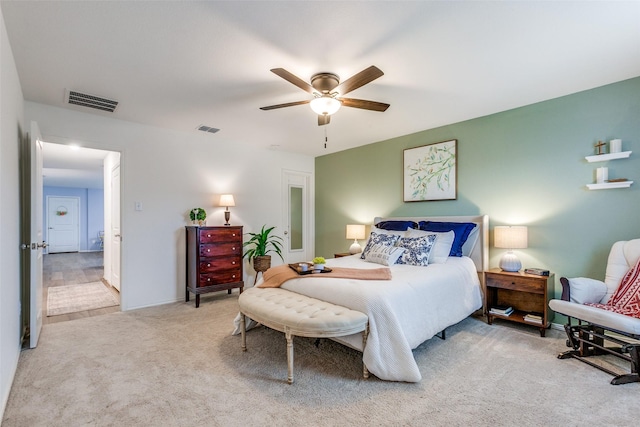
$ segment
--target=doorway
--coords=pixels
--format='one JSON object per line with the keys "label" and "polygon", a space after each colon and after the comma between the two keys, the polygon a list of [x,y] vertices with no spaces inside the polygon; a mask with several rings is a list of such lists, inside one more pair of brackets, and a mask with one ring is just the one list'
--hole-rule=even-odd
{"label": "doorway", "polygon": [[283,253],[286,263],[309,261],[313,258],[314,249],[313,226],[313,200],[312,175],[306,172],[283,170],[282,175],[283,224],[285,247]]}
{"label": "doorway", "polygon": [[[89,148],[74,147],[69,144],[45,142],[43,152],[43,184],[45,199],[45,228],[49,250],[44,256],[44,296],[43,313],[45,324],[108,313],[120,310],[119,277],[120,258],[107,253],[111,247],[111,225],[113,221],[120,222],[120,179],[112,183],[112,169],[120,166],[120,153]],[[83,309],[77,312],[65,312],[59,309],[59,300],[53,301],[54,296],[70,293],[70,300],[82,293],[87,293],[87,300],[96,297],[87,290],[90,286],[98,292],[108,290],[117,302],[116,306],[110,305],[105,308],[78,307]],[[112,283],[113,276],[118,278],[116,286]],[[55,304],[57,310],[50,310]],[[118,191],[113,191],[115,185]]]}

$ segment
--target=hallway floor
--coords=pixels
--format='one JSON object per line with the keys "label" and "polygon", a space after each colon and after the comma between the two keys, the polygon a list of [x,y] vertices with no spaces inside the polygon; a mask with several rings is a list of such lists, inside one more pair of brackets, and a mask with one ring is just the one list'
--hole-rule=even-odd
{"label": "hallway floor", "polygon": [[[110,313],[120,311],[120,306],[109,307],[93,310],[71,313],[48,317],[46,315],[47,308],[46,306],[49,287],[96,282],[102,281],[104,271],[103,262],[103,252],[77,252],[75,253],[64,253],[46,254],[43,258],[43,289],[44,293],[43,298],[43,323],[47,324],[60,322],[101,315]],[[120,295],[116,289],[105,283],[105,286],[110,289],[119,300]]]}

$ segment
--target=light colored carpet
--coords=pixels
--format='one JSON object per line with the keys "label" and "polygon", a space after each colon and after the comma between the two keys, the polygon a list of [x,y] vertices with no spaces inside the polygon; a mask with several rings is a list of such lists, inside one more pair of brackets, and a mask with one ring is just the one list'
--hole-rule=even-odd
{"label": "light colored carpet", "polygon": [[47,299],[47,316],[52,316],[83,311],[115,306],[119,304],[118,300],[102,282],[93,282],[91,283],[57,286],[49,287]]}
{"label": "light colored carpet", "polygon": [[248,352],[242,353],[240,336],[231,336],[232,321],[237,312],[237,293],[204,295],[200,307],[180,303],[45,325],[37,349],[23,351],[1,426],[276,426],[352,426],[515,426],[636,425],[640,383],[617,386],[609,385],[610,376],[575,360],[558,360],[555,355],[566,349],[563,333],[551,329],[543,339],[535,329],[497,321],[490,326],[480,319],[470,318],[448,329],[446,341],[434,337],[413,351],[424,379],[418,384],[387,382],[372,377],[365,381],[361,376],[361,353],[324,339],[316,349],[313,339],[295,338],[295,384],[287,385],[286,344],[283,334],[260,327],[247,333]]}

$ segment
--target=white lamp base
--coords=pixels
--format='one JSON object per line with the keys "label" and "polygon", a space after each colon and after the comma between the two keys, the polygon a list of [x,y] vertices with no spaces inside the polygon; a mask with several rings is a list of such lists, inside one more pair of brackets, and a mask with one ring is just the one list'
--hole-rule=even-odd
{"label": "white lamp base", "polygon": [[512,272],[517,272],[522,268],[522,264],[518,258],[513,252],[509,251],[503,255],[500,261],[499,266],[503,271]]}
{"label": "white lamp base", "polygon": [[362,248],[361,247],[357,241],[357,239],[356,239],[349,249],[349,253],[353,255],[354,254],[362,252]]}

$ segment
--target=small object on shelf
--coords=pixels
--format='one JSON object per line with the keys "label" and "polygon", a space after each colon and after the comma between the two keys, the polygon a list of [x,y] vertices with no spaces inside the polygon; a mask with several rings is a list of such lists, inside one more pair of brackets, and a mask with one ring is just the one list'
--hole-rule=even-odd
{"label": "small object on shelf", "polygon": [[597,151],[597,153],[595,154],[600,155],[605,154],[603,151],[603,147],[607,146],[605,145],[607,144],[601,141],[598,141],[598,143],[594,145]]}
{"label": "small object on shelf", "polygon": [[629,179],[625,178],[619,178],[615,179],[610,179],[606,182],[612,183],[617,182],[625,182]]}
{"label": "small object on shelf", "polygon": [[609,143],[609,153],[613,154],[614,153],[618,153],[622,151],[622,140],[620,139],[611,139]]}
{"label": "small object on shelf", "polygon": [[542,269],[538,268],[526,268],[524,271],[525,273],[530,274],[542,276],[549,276],[550,273],[549,270]]}
{"label": "small object on shelf", "polygon": [[509,316],[512,312],[513,314],[513,307],[509,307],[495,306],[490,308],[490,312],[491,314],[495,314],[503,316]]}
{"label": "small object on shelf", "polygon": [[534,323],[538,324],[542,324],[543,322],[543,316],[539,315],[534,315],[536,314],[529,313],[523,317],[523,320],[526,322]]}
{"label": "small object on shelf", "polygon": [[608,181],[608,168],[606,167],[600,167],[596,169],[596,183],[600,184]]}

